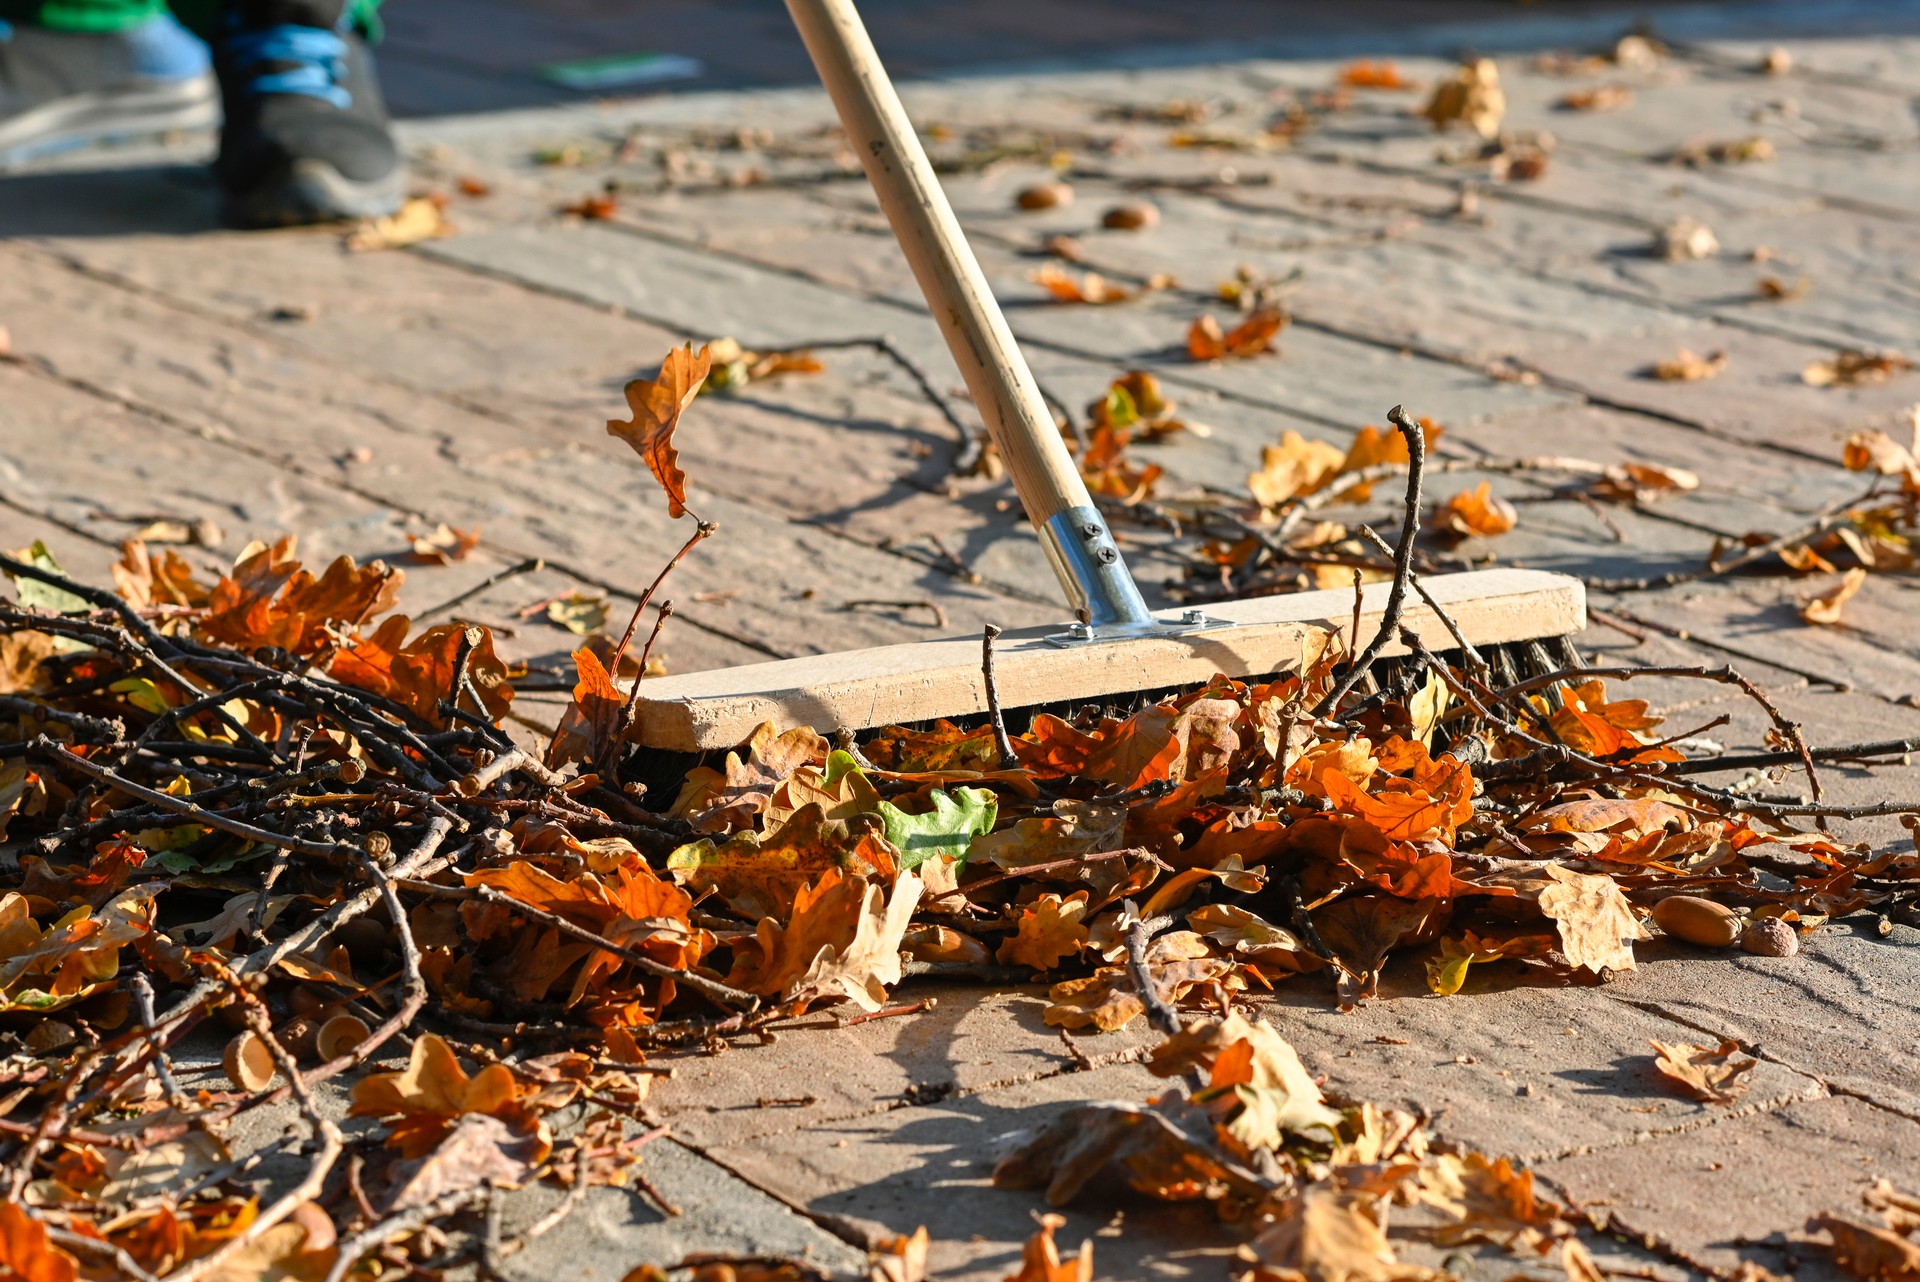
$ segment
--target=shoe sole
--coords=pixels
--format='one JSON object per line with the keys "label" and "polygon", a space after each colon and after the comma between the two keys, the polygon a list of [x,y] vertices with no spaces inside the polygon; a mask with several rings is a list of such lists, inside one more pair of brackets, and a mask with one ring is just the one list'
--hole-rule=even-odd
{"label": "shoe sole", "polygon": [[0,170],[49,154],[104,142],[154,136],[177,131],[208,129],[218,126],[220,115],[217,81],[210,73],[187,80],[87,92],[62,98],[0,122]]}
{"label": "shoe sole", "polygon": [[400,169],[380,179],[362,182],[347,178],[326,161],[308,158],[295,161],[285,176],[267,187],[242,195],[228,194],[227,216],[237,226],[255,228],[292,226],[386,216],[398,211],[406,192],[406,173]]}

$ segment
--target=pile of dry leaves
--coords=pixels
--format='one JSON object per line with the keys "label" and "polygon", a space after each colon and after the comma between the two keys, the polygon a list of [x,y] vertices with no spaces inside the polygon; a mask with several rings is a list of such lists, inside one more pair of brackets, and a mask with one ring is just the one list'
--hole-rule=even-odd
{"label": "pile of dry leaves", "polygon": [[[1146,707],[1039,716],[1016,738],[988,726],[891,727],[837,746],[809,728],[772,726],[657,796],[629,782],[631,696],[613,682],[647,605],[606,660],[583,647],[572,704],[549,744],[518,743],[501,728],[518,676],[477,625],[415,626],[392,610],[401,573],[378,563],[303,568],[289,543],[250,547],[217,583],[199,582],[175,553],[128,544],[112,592],[71,582],[42,547],[3,561],[16,593],[0,606],[0,839],[8,856],[0,915],[0,1024],[7,1042],[0,1124],[13,1205],[0,1212],[0,1263],[21,1278],[339,1279],[511,1254],[560,1222],[591,1184],[650,1188],[635,1160],[656,1135],[645,1100],[664,1063],[836,1003],[882,1014],[909,973],[1047,986],[1049,1024],[1108,1031],[1147,1016],[1168,1036],[1149,1063],[1174,1085],[1151,1104],[1076,1109],[1001,1164],[996,1179],[1065,1202],[1110,1164],[1151,1196],[1207,1200],[1250,1229],[1241,1269],[1254,1278],[1403,1277],[1381,1228],[1389,1205],[1423,1209],[1437,1234],[1563,1254],[1570,1275],[1593,1275],[1565,1217],[1504,1162],[1435,1150],[1414,1117],[1330,1101],[1277,1031],[1236,1009],[1237,998],[1283,983],[1323,985],[1342,1007],[1367,999],[1392,955],[1418,953],[1436,993],[1457,993],[1473,965],[1523,966],[1572,983],[1631,967],[1648,918],[1695,942],[1782,949],[1810,922],[1920,897],[1920,861],[1793,826],[1832,807],[1770,803],[1700,784],[1645,704],[1608,688],[1644,670],[1531,670],[1468,649],[1350,671],[1348,638],[1330,636],[1302,671],[1254,683],[1226,679]],[[713,370],[685,349],[627,391],[633,419],[614,424],[686,510],[672,431]],[[486,1205],[490,1189],[546,1179],[575,1194],[522,1236],[467,1246],[444,1231]],[[1321,490],[1367,484],[1424,452],[1406,422],[1339,457],[1270,459],[1266,473],[1310,473]],[[290,1101],[308,1127],[266,1195],[223,1138],[242,1113]],[[1663,670],[1733,684],[1765,706],[1781,741],[1749,764],[1816,774],[1816,751],[1736,674]],[[1738,1089],[1726,1048],[1663,1047],[1669,1073],[1703,1091]],[[350,1140],[313,1096],[320,1082],[345,1075],[370,1135]],[[1086,1277],[1085,1258],[1060,1262],[1047,1226],[1030,1247],[1022,1279]],[[175,1051],[212,1031],[226,1049],[222,1079],[176,1072]],[[877,1253],[876,1277],[918,1277],[925,1237]],[[1138,385],[1108,423],[1164,417]]]}

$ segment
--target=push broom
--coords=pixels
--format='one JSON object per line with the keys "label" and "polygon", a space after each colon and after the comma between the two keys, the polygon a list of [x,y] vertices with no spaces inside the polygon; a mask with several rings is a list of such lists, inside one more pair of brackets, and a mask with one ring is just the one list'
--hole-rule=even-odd
{"label": "push broom", "polygon": [[[995,688],[1003,708],[1080,703],[1204,682],[1216,674],[1251,678],[1295,669],[1356,617],[1352,591],[1315,591],[1221,603],[1162,616],[1149,611],[1040,394],[851,0],[787,0],[797,25],[1076,617],[1062,629],[1009,630],[994,644]],[[990,709],[979,637],[958,637],[646,680],[635,708],[634,736],[647,748],[686,753],[738,746],[764,721],[837,732],[978,715]],[[1435,652],[1459,647],[1448,621],[1474,646],[1495,646],[1578,633],[1585,623],[1583,586],[1575,579],[1545,572],[1509,569],[1454,573],[1424,580],[1425,594],[1448,618],[1423,605],[1406,611],[1399,620]],[[1390,589],[1375,583],[1360,596],[1356,647],[1380,627]]]}

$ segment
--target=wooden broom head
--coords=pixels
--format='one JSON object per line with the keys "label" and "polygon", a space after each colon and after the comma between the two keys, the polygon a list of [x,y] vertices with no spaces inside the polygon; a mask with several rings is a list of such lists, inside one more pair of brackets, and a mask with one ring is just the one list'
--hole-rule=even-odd
{"label": "wooden broom head", "polygon": [[[826,733],[978,715],[989,710],[979,635],[873,648],[645,680],[636,707],[635,738],[645,747],[679,753],[738,747],[765,721],[783,728],[805,724]],[[1298,670],[1353,626],[1353,591],[1333,589],[1210,604],[1206,616],[1224,626],[1191,633],[1060,646],[1049,640],[1058,627],[1005,631],[995,643],[995,679],[1002,708],[1084,701],[1205,682],[1218,673],[1241,679]],[[1476,647],[1577,634],[1586,623],[1584,587],[1574,578],[1542,571],[1499,569],[1434,576],[1421,582],[1461,633]],[[1446,624],[1424,602],[1410,601],[1402,622],[1435,652],[1459,648]],[[1378,582],[1362,590],[1359,645],[1378,627],[1390,585]],[[1384,653],[1405,654],[1397,642]]]}

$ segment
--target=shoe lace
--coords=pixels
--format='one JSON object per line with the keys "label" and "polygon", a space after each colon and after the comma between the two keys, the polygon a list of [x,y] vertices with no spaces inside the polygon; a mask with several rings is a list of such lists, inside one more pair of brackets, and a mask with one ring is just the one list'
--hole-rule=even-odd
{"label": "shoe lace", "polygon": [[346,73],[347,42],[334,32],[319,28],[287,24],[233,33],[223,43],[235,70],[247,76],[246,87],[252,95],[293,94],[319,98],[343,110],[351,105],[351,96],[340,84]]}

